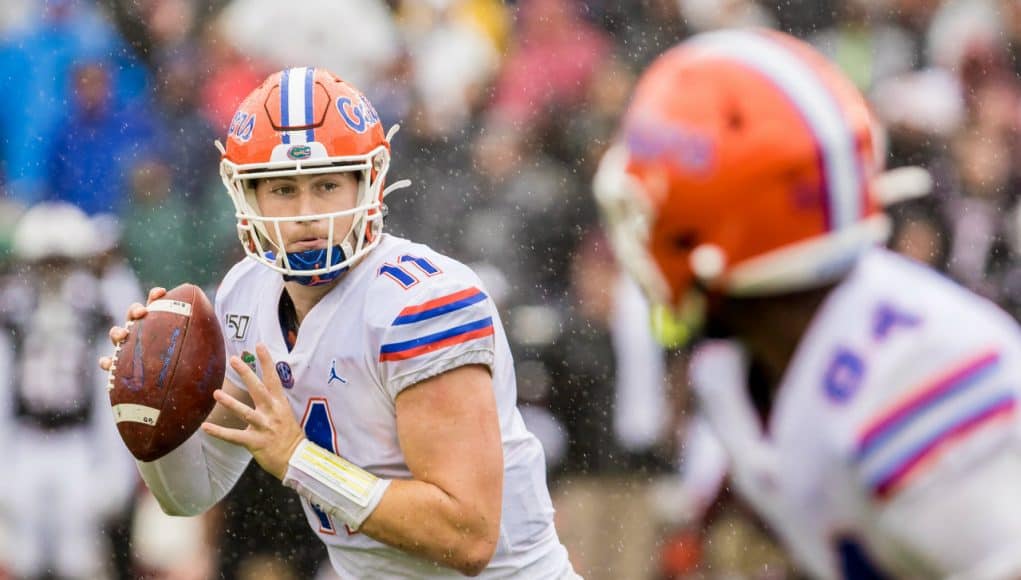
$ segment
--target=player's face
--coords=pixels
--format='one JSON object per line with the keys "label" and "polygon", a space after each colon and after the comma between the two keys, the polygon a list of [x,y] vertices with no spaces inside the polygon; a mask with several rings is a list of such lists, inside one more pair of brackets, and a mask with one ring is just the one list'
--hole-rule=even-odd
{"label": "player's face", "polygon": [[[359,186],[355,174],[350,172],[306,176],[302,175],[274,178],[259,181],[256,186],[256,200],[263,217],[274,217],[310,216],[337,212],[352,209],[356,206]],[[329,219],[311,219],[307,220],[280,223],[281,240],[273,240],[278,246],[283,246],[288,253],[325,248],[329,238]],[[350,230],[354,216],[348,215],[333,218],[333,244],[339,244]],[[268,228],[271,236],[276,238],[272,228]]]}

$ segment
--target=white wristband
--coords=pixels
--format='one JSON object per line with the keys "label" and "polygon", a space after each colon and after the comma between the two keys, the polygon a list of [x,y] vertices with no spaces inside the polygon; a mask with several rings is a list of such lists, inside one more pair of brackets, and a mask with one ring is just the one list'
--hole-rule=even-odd
{"label": "white wristband", "polygon": [[283,483],[311,501],[316,507],[343,520],[351,530],[357,530],[377,506],[390,483],[389,479],[379,478],[343,458],[324,449],[307,440],[302,440],[290,458]]}

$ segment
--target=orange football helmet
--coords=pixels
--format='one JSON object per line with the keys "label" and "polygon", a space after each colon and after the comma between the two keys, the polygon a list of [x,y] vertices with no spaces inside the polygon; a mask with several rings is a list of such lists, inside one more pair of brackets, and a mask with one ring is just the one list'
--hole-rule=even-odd
{"label": "orange football helmet", "polygon": [[[239,237],[248,255],[282,274],[314,284],[334,278],[349,267],[379,242],[384,214],[383,198],[391,191],[410,183],[404,180],[384,189],[385,179],[390,163],[390,139],[396,131],[396,125],[387,135],[374,108],[357,89],[325,70],[305,67],[288,69],[273,74],[244,100],[230,123],[225,147],[221,146],[221,176],[235,207]],[[358,199],[354,208],[318,215],[267,217],[261,215],[255,197],[254,179],[318,173],[360,172]],[[312,257],[286,252],[272,240],[280,238],[279,224],[283,222],[317,220],[329,220],[330,238],[324,251]],[[333,240],[333,221],[342,216],[354,216],[351,229],[342,240]],[[267,235],[270,228],[275,228],[276,238]]]}
{"label": "orange football helmet", "polygon": [[862,94],[833,66],[807,44],[781,33],[759,29],[700,34],[661,55],[640,78],[614,145],[605,154],[594,182],[595,194],[619,258],[655,300],[683,313],[708,291],[734,296],[775,294],[825,284],[847,271],[862,252],[888,236],[889,224],[875,199],[873,181],[879,171],[872,119]]}

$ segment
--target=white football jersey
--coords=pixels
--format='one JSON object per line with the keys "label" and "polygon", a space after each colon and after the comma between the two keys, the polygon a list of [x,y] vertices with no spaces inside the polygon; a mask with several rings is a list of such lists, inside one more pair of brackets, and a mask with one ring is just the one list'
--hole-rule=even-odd
{"label": "white football jersey", "polygon": [[[516,406],[516,386],[511,353],[495,308],[478,278],[469,268],[422,245],[385,234],[379,245],[348,273],[304,318],[292,351],[288,351],[277,315],[283,284],[283,276],[247,258],[227,274],[216,296],[216,310],[223,326],[228,354],[254,361],[255,344],[264,342],[272,354],[291,405],[310,440],[383,478],[412,478],[398,442],[394,400],[403,389],[448,370],[468,364],[483,364],[491,368],[503,443],[504,471],[501,531],[496,552],[481,578],[559,578],[569,570],[566,550],[560,545],[553,523],[553,510],[546,483],[543,451],[537,439],[525,428]],[[342,578],[460,578],[456,572],[381,543],[361,533],[350,533],[344,525],[302,500],[310,526],[327,545],[331,562]],[[240,376],[228,368],[228,379],[244,389]]]}
{"label": "white football jersey", "polygon": [[746,392],[743,362],[728,345],[710,344],[697,351],[692,363],[692,378],[704,413],[728,453],[734,485],[766,519],[806,570],[821,578],[858,577],[870,565],[896,577],[1017,578],[1021,573],[1021,450],[1017,403],[1021,381],[1021,336],[1014,320],[991,304],[928,269],[879,248],[865,256],[853,272],[828,296],[804,335],[786,371],[765,430],[761,426]]}

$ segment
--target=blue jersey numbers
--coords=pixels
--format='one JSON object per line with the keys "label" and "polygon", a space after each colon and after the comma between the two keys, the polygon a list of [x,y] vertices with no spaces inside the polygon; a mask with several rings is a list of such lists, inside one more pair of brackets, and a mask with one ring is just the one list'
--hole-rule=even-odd
{"label": "blue jersey numbers", "polygon": [[378,275],[384,275],[393,280],[403,288],[408,289],[416,285],[419,281],[419,276],[430,277],[442,274],[441,270],[426,258],[409,255],[402,255],[397,259],[397,264],[385,263],[378,269]]}
{"label": "blue jersey numbers", "polygon": [[900,330],[911,329],[918,325],[921,320],[917,315],[888,303],[884,302],[877,305],[871,314],[870,340],[864,349],[854,349],[841,345],[835,350],[823,378],[823,388],[828,398],[837,403],[845,403],[853,397],[865,377],[867,366],[867,356],[872,349],[879,348]]}

